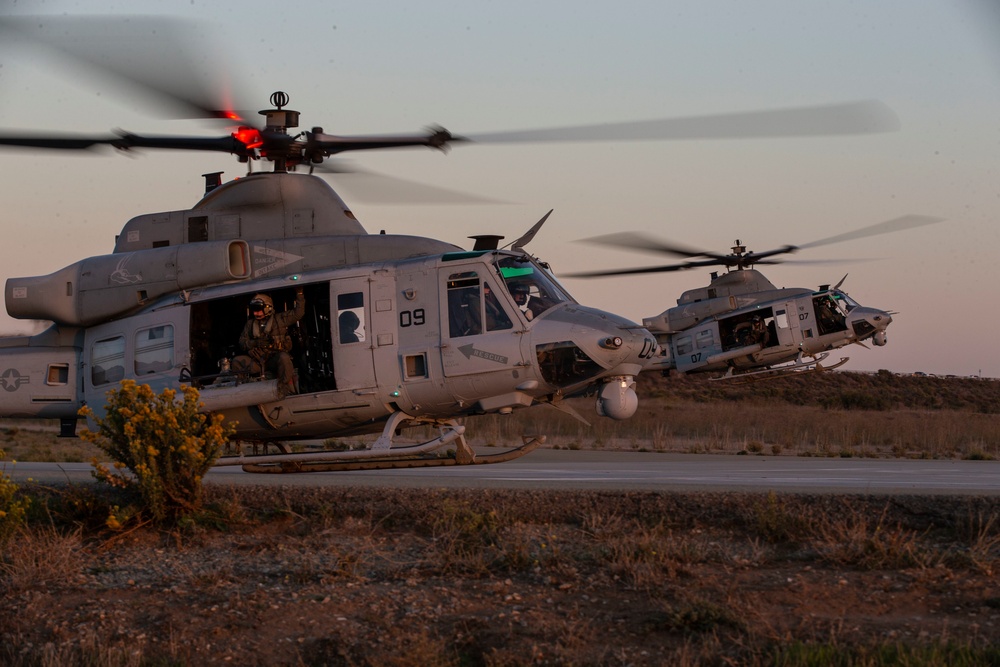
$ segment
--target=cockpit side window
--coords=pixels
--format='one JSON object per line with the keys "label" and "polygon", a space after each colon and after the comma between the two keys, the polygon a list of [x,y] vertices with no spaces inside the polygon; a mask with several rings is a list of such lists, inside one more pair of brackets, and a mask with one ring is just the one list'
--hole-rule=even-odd
{"label": "cockpit side window", "polygon": [[449,275],[447,283],[447,294],[449,321],[449,334],[451,338],[482,334],[482,300],[480,286],[480,280],[476,271],[457,273]]}
{"label": "cockpit side window", "polygon": [[835,293],[824,293],[813,298],[816,321],[820,335],[846,330],[846,307],[835,298]]}
{"label": "cockpit side window", "polygon": [[498,331],[512,329],[513,325],[512,321],[503,307],[493,287],[489,281],[484,281],[483,286],[484,308],[485,322],[487,331]]}

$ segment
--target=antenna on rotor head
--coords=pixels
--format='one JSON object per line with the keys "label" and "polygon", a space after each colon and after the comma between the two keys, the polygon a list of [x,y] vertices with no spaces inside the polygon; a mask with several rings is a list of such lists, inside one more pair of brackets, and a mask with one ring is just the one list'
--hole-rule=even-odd
{"label": "antenna on rotor head", "polygon": [[272,109],[259,111],[258,114],[266,116],[266,129],[275,131],[282,132],[288,128],[294,128],[298,127],[299,118],[300,112],[292,110],[287,110],[283,108],[289,101],[289,96],[284,91],[275,91],[270,97],[270,102],[276,108]]}
{"label": "antenna on rotor head", "polygon": [[[274,108],[257,112],[266,117],[266,125],[263,132],[272,137],[283,135],[288,139],[285,145],[285,151],[276,151],[270,157],[274,164],[274,172],[286,172],[288,164],[288,151],[295,140],[288,136],[286,130],[298,127],[300,112],[283,108],[289,103],[289,95],[282,91],[275,91],[270,97],[270,101]],[[285,152],[285,155],[278,155],[279,152]]]}

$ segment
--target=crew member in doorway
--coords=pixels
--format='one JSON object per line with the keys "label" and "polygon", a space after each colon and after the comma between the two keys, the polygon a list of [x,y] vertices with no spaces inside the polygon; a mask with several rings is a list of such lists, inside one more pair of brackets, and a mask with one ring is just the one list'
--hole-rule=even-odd
{"label": "crew member in doorway", "polygon": [[294,368],[289,354],[292,344],[287,330],[290,325],[298,321],[304,316],[305,308],[303,291],[300,286],[296,291],[294,309],[275,314],[272,299],[268,294],[256,294],[251,301],[249,308],[251,315],[244,328],[239,340],[240,346],[247,354],[234,357],[232,364],[233,370],[244,373],[259,374],[269,370],[277,378],[279,394],[283,397],[295,392],[294,377]]}
{"label": "crew member in doorway", "polygon": [[359,342],[360,340],[357,331],[360,326],[360,319],[354,311],[346,310],[338,317],[340,342],[342,344]]}

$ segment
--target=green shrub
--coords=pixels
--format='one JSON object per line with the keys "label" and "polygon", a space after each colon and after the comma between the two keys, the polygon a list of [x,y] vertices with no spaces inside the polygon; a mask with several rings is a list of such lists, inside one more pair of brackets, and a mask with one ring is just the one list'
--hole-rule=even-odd
{"label": "green shrub", "polygon": [[[80,415],[92,418],[99,430],[82,429],[81,438],[95,445],[108,455],[113,463],[113,470],[94,459],[95,476],[98,480],[137,493],[142,508],[148,511],[157,523],[174,521],[200,509],[203,477],[219,456],[235,427],[224,423],[221,415],[208,416],[199,413],[198,390],[188,386],[182,387],[180,398],[176,390],[168,389],[156,396],[148,385],[139,385],[131,380],[124,380],[119,389],[109,391],[105,418],[96,418],[88,407],[81,409]],[[116,508],[108,517],[107,526],[116,530],[122,526],[121,519],[132,515],[126,509]]]}

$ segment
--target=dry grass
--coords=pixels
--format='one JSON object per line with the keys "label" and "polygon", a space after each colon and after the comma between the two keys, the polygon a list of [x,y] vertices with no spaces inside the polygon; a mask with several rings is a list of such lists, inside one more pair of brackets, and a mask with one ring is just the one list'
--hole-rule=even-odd
{"label": "dry grass", "polygon": [[[964,379],[922,378],[835,372],[742,385],[711,381],[699,376],[666,378],[651,373],[638,377],[639,410],[633,418],[622,423],[596,417],[592,398],[574,398],[568,402],[590,421],[590,426],[546,405],[505,416],[489,415],[465,419],[471,444],[506,447],[524,435],[546,434],[548,447],[575,449],[621,449],[642,451],[842,457],[1000,459],[1000,381]],[[4,420],[0,420],[0,448],[7,450],[9,459],[25,461],[88,461],[101,452],[82,440],[58,438],[56,428],[45,420]],[[330,440],[331,447],[362,447],[376,435]]]}
{"label": "dry grass", "polygon": [[[92,485],[45,489],[29,486],[21,490],[33,498],[27,526],[0,551],[0,663],[15,665],[183,665],[217,661],[235,664],[424,665],[624,664],[645,665],[1000,664],[994,638],[1000,631],[1000,589],[994,577],[1000,563],[1000,498],[813,496],[790,494],[283,488],[209,487],[204,510],[169,534],[142,527],[129,534],[108,533],[104,524],[118,497]],[[733,389],[702,381],[641,379],[641,411],[628,423],[594,419],[593,428],[548,408],[467,420],[475,443],[506,446],[524,433],[545,433],[551,446],[779,455],[995,458],[1000,454],[1000,415],[994,382],[928,380],[923,386],[889,376],[821,377]],[[10,457],[26,460],[66,443],[37,423],[2,423]],[[583,414],[591,411],[590,399],[574,399]]]}
{"label": "dry grass", "polygon": [[208,659],[236,664],[431,665],[614,664],[824,664],[822,656],[836,655],[841,664],[892,664],[860,660],[904,650],[911,665],[935,665],[922,656],[957,656],[957,665],[989,661],[991,640],[1000,625],[1000,588],[992,575],[1000,561],[999,498],[845,497],[719,493],[682,494],[421,489],[281,489],[214,486],[207,490],[208,508],[185,530],[163,533],[145,529],[114,539],[86,514],[102,515],[115,498],[66,501],[72,494],[29,488],[40,508],[26,530],[3,550],[0,565],[0,664],[144,665],[201,664]]}
{"label": "dry grass", "polygon": [[90,556],[83,544],[82,531],[76,530],[65,531],[42,526],[30,530],[24,529],[5,545],[0,563],[0,577],[8,590],[15,591],[31,588],[58,585],[71,580],[87,563]]}
{"label": "dry grass", "polygon": [[[834,457],[919,458],[1000,458],[1000,382],[964,379],[884,377],[849,373],[832,373],[743,385],[731,385],[698,377],[666,378],[647,374],[639,378],[640,405],[637,414],[623,423],[592,417],[590,427],[552,408],[542,407],[508,416],[491,415],[467,419],[469,434],[476,444],[504,444],[515,441],[521,434],[546,434],[549,446],[573,449],[619,449],[700,453],[738,453]],[[593,415],[592,399],[571,399],[571,403],[582,415]],[[869,396],[871,399],[840,400],[844,396]],[[876,404],[886,409],[865,409]]]}

